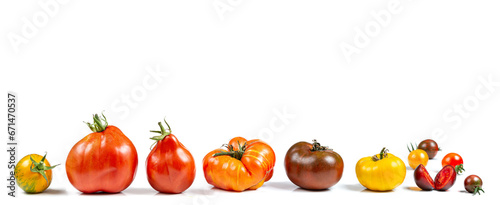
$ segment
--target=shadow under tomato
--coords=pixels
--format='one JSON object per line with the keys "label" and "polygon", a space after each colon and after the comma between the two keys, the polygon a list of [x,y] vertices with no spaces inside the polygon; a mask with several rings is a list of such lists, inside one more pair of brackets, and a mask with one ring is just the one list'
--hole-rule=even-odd
{"label": "shadow under tomato", "polygon": [[293,189],[293,192],[326,192],[330,191],[330,189],[314,190],[306,189],[298,187],[298,189],[297,187],[294,191]]}
{"label": "shadow under tomato", "polygon": [[126,195],[121,192],[115,193],[99,192],[95,192],[97,193],[80,193],[81,196],[124,196]]}
{"label": "shadow under tomato", "polygon": [[409,187],[405,187],[405,189],[413,191],[420,191],[427,192],[432,190],[423,190],[418,187],[416,187],[412,186],[414,187],[407,186]]}
{"label": "shadow under tomato", "polygon": [[190,194],[206,196],[211,196],[215,194],[216,192],[213,188],[212,186],[210,189],[204,188],[190,188],[188,189],[184,192],[182,193]]}
{"label": "shadow under tomato", "polygon": [[369,193],[390,193],[394,192],[393,190],[383,191],[376,191],[370,190],[366,188],[367,189],[365,189],[360,192]]}
{"label": "shadow under tomato", "polygon": [[43,194],[52,195],[60,195],[67,194],[67,191],[63,189],[49,189],[51,188],[47,189],[47,190],[43,192]]}
{"label": "shadow under tomato", "polygon": [[343,186],[352,191],[356,191],[360,192],[366,189],[365,187],[364,187],[360,184],[347,184]]}
{"label": "shadow under tomato", "polygon": [[297,186],[290,182],[267,182],[266,184],[265,182],[263,186],[269,187],[277,189],[285,190],[289,191],[293,191],[299,186]]}
{"label": "shadow under tomato", "polygon": [[126,195],[153,195],[159,193],[159,192],[152,188],[128,188],[122,192]]}

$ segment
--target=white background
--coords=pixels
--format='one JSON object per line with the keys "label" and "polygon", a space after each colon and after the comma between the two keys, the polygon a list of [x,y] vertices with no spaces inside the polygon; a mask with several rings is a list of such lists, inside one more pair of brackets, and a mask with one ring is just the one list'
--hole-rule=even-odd
{"label": "white background", "polygon": [[[1,1],[0,6],[0,44],[1,94],[12,90],[18,94],[18,120],[19,158],[27,154],[48,152],[48,160],[53,164],[63,164],[54,169],[54,179],[49,189],[43,194],[27,195],[21,192],[15,200],[52,202],[56,203],[121,202],[152,200],[171,204],[181,202],[185,204],[260,203],[365,202],[390,204],[439,202],[446,203],[479,203],[498,200],[497,152],[500,129],[500,87],[496,85],[487,89],[482,81],[500,82],[500,14],[498,1],[288,1],[138,1],[77,1],[61,2],[48,13],[38,4],[47,0],[32,1]],[[81,121],[91,121],[91,115],[104,110],[110,124],[118,126],[135,144],[140,157],[137,174],[131,186],[120,194],[108,195],[82,195],[70,185],[65,173],[65,159],[72,146],[91,131]],[[464,157],[466,173],[457,178],[456,184],[447,192],[424,192],[416,190],[412,170],[408,170],[405,182],[392,192],[376,193],[365,190],[357,181],[354,169],[358,159],[378,153],[384,145],[407,164],[406,144],[433,137],[443,150],[427,165],[432,177],[439,171],[442,157],[448,152],[457,152]],[[235,136],[264,139],[274,148],[277,158],[274,177],[259,190],[237,193],[216,190],[206,183],[201,166],[203,156]],[[194,184],[181,195],[160,195],[148,185],[145,172],[145,162],[151,143],[149,130],[157,128],[157,124],[163,117],[167,119],[177,137],[195,155],[197,174]],[[288,148],[296,142],[316,139],[341,154],[345,163],[343,179],[328,191],[312,192],[299,189],[288,180],[284,171],[283,158]],[[468,174],[478,174],[483,180],[486,194],[474,197],[464,192],[463,181]],[[358,46],[350,61],[344,56],[340,45]],[[392,12],[385,22],[377,22],[372,13]],[[28,37],[22,31],[30,22],[38,24]],[[12,35],[25,39],[20,45],[13,45]],[[368,42],[354,44],[361,35],[367,35]],[[6,165],[7,154],[4,150],[1,154],[2,166]],[[455,109],[465,104],[464,113],[459,114]],[[227,8],[225,12],[215,9],[214,4]],[[160,75],[152,75],[150,70],[160,69]],[[3,188],[2,198],[9,198]],[[4,167],[2,179],[8,175]],[[2,124],[8,123],[3,115]]]}

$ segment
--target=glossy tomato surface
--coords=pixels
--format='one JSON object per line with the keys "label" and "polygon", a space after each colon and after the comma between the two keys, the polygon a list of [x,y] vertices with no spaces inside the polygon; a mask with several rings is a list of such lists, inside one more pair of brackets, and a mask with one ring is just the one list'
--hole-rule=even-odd
{"label": "glossy tomato surface", "polygon": [[464,186],[467,192],[475,194],[481,194],[482,191],[484,194],[484,190],[482,189],[483,183],[482,179],[479,176],[475,175],[469,175],[464,181]]}
{"label": "glossy tomato surface", "polygon": [[213,150],[206,155],[203,160],[203,167],[205,178],[209,184],[221,189],[233,191],[240,191],[257,189],[262,186],[265,181],[270,178],[269,175],[273,173],[273,169],[276,161],[273,149],[266,143],[260,140],[249,140],[239,137],[237,141],[239,141],[239,147],[234,149],[230,142],[226,148],[221,148]]}
{"label": "glossy tomato surface", "polygon": [[423,190],[429,191],[430,190],[434,189],[434,181],[423,164],[421,164],[415,169],[414,174],[414,179],[417,186]]}
{"label": "glossy tomato surface", "polygon": [[74,145],[68,155],[66,162],[66,170],[69,181],[75,188],[84,193],[91,193],[100,192],[115,193],[120,192],[127,188],[132,182],[135,176],[138,162],[138,158],[136,149],[132,142],[115,126],[107,126],[104,131],[91,133]]}
{"label": "glossy tomato surface", "polygon": [[317,190],[326,189],[338,183],[342,176],[344,165],[343,160],[339,154],[330,149],[316,150],[313,151],[313,144],[306,142],[298,142],[290,147],[285,157],[285,168],[288,178],[296,185],[305,189]]}
{"label": "glossy tomato surface", "polygon": [[429,159],[433,159],[437,154],[440,149],[435,141],[431,139],[426,139],[419,143],[418,148],[424,150],[427,154],[429,158]]}
{"label": "glossy tomato surface", "polygon": [[[32,171],[33,168],[34,170],[36,165],[33,161],[40,163],[45,167],[51,167],[49,161],[42,156],[37,154],[31,154],[22,158],[17,164],[15,168],[15,175],[16,181],[18,185],[22,189],[27,193],[40,193],[46,190],[50,186],[52,179],[52,169],[53,167],[47,170],[42,170],[46,176],[44,177],[41,173]],[[44,159],[42,163],[41,160]]]}
{"label": "glossy tomato surface", "polygon": [[359,160],[356,165],[356,175],[360,183],[365,187],[370,190],[377,191],[389,191],[397,187],[402,184],[405,178],[406,174],[406,167],[404,163],[401,159],[394,155],[386,152],[388,151],[384,148],[381,153],[370,157],[365,157]]}
{"label": "glossy tomato surface", "polygon": [[418,149],[415,150],[411,151],[408,157],[409,166],[413,169],[417,168],[421,163],[422,164],[426,167],[429,159],[427,154],[424,150]]}
{"label": "glossy tomato surface", "polygon": [[[157,143],[151,151],[146,160],[146,168],[148,181],[153,188],[158,191],[164,193],[172,193],[176,194],[184,191],[190,187],[194,180],[195,176],[195,164],[194,159],[190,152],[186,148],[177,138],[175,135],[171,134],[169,129],[168,133],[165,133],[158,139]],[[162,131],[165,131],[161,125]]]}
{"label": "glossy tomato surface", "polygon": [[442,166],[450,165],[454,167],[458,165],[459,165],[463,164],[463,160],[461,156],[456,153],[449,153],[443,157],[442,162]]}

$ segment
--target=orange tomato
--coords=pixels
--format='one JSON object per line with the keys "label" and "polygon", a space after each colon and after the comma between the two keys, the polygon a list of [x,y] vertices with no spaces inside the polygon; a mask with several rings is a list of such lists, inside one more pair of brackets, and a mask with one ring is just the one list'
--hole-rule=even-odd
{"label": "orange tomato", "polygon": [[218,188],[234,191],[243,191],[249,189],[257,189],[263,185],[263,183],[271,178],[276,159],[274,151],[269,145],[262,141],[257,139],[248,141],[244,138],[240,137],[234,137],[228,144],[226,148],[221,148],[213,150],[206,155],[203,160],[203,168],[205,177],[208,183]]}

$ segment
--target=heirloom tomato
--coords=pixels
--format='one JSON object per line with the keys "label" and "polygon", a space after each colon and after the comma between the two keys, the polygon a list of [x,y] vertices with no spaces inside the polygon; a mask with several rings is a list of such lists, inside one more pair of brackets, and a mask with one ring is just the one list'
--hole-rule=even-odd
{"label": "heirloom tomato", "polygon": [[321,146],[315,139],[312,144],[307,142],[298,142],[290,147],[285,157],[285,168],[288,178],[296,185],[305,189],[317,190],[326,189],[336,184],[342,177],[344,165],[343,160],[339,154],[325,146]]}
{"label": "heirloom tomato", "polygon": [[35,154],[31,154],[24,157],[19,161],[15,167],[15,175],[16,181],[19,187],[28,193],[38,193],[42,192],[47,189],[50,185],[52,180],[52,169],[59,165],[51,166],[46,158],[46,154],[42,157],[41,155]]}
{"label": "heirloom tomato", "polygon": [[153,188],[158,191],[164,193],[181,193],[191,186],[195,177],[195,166],[194,159],[190,152],[185,147],[171,132],[171,128],[165,120],[165,123],[168,127],[168,132],[163,126],[161,122],[158,123],[160,127],[160,131],[150,131],[161,135],[152,137],[151,139],[156,141],[154,146],[146,160],[146,168],[148,181]]}
{"label": "heirloom tomato", "polygon": [[455,153],[448,153],[442,160],[442,166],[450,165],[454,167],[457,174],[460,174],[466,170],[463,167],[463,160],[461,156]]}
{"label": "heirloom tomato", "polygon": [[474,194],[472,195],[478,194],[480,195],[482,191],[484,194],[484,190],[482,188],[483,182],[481,178],[479,176],[475,175],[469,175],[464,181],[464,185],[467,192],[472,193]]}
{"label": "heirloom tomato", "polygon": [[203,168],[205,177],[208,183],[220,189],[235,191],[243,191],[248,189],[252,190],[257,189],[262,186],[264,182],[269,180],[272,175],[275,162],[275,154],[273,150],[269,145],[262,141],[257,139],[247,141],[245,138],[237,137],[232,139],[226,147],[213,150],[206,155],[203,160]]}
{"label": "heirloom tomato", "polygon": [[429,158],[429,159],[433,159],[441,149],[440,149],[435,141],[431,139],[426,139],[418,144],[418,149],[420,149],[424,150],[427,154]]}
{"label": "heirloom tomato", "polygon": [[425,166],[427,165],[429,158],[427,154],[424,150],[420,149],[414,149],[414,147],[415,146],[411,145],[412,147],[411,151],[410,149],[407,145],[408,151],[411,153],[408,155],[408,159],[409,165],[412,169],[414,169],[421,164]]}
{"label": "heirloom tomato", "polygon": [[365,157],[359,160],[356,165],[356,174],[359,182],[365,187],[370,190],[377,191],[388,191],[393,189],[402,184],[405,178],[406,174],[406,167],[403,161],[399,158],[389,153],[387,149],[383,148],[380,154],[375,155],[370,157]]}
{"label": "heirloom tomato", "polygon": [[119,128],[108,124],[104,114],[101,119],[96,113],[93,118],[94,123],[86,123],[93,132],[85,137],[75,144],[69,153],[66,162],[66,170],[69,181],[75,188],[84,193],[93,193],[98,192],[117,193],[122,191],[128,187],[132,182],[135,176],[138,162],[138,158],[136,149],[132,142],[125,136]]}

